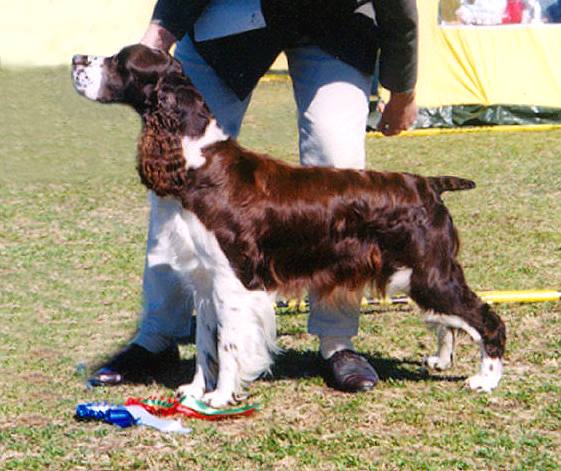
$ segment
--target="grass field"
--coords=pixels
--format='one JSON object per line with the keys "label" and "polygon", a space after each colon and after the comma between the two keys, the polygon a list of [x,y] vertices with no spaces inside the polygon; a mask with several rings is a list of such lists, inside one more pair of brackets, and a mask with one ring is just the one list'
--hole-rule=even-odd
{"label": "grass field", "polygon": [[[190,436],[171,436],[141,428],[122,430],[101,424],[75,422],[72,415],[77,403],[98,400],[123,401],[126,397],[168,392],[164,385],[131,385],[109,389],[86,390],[80,364],[92,365],[107,357],[133,334],[139,309],[147,215],[147,197],[134,170],[135,141],[140,125],[132,110],[89,103],[73,93],[67,68],[0,72],[0,469],[348,469],[531,469],[561,469],[561,303],[499,306],[498,310],[509,328],[505,375],[500,387],[491,395],[478,395],[462,388],[464,378],[475,370],[479,356],[476,347],[464,338],[460,343],[455,369],[443,374],[429,374],[420,367],[422,355],[433,352],[434,342],[415,310],[387,308],[363,315],[357,346],[377,368],[383,380],[373,393],[354,395],[337,392],[324,385],[316,357],[317,340],[306,334],[306,314],[279,315],[279,343],[284,349],[270,377],[251,385],[252,400],[262,403],[262,411],[252,418],[219,423],[184,421],[195,430]],[[545,132],[368,139],[368,167],[433,174],[457,174],[477,180],[478,190],[445,196],[463,238],[462,259],[470,285],[477,289],[561,288],[561,132]],[[257,90],[241,136],[242,144],[296,162],[297,142],[291,93],[287,83],[263,84]],[[193,370],[193,346],[184,346],[182,369],[166,385],[187,379]]]}

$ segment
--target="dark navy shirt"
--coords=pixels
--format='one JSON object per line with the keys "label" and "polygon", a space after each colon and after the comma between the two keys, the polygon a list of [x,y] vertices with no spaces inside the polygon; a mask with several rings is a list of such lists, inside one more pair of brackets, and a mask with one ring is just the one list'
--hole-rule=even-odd
{"label": "dark navy shirt", "polygon": [[[193,38],[198,51],[234,91],[242,99],[251,92],[262,75],[267,71],[281,51],[304,43],[313,44],[365,73],[372,74],[379,51],[380,57],[380,83],[390,91],[401,92],[413,90],[417,76],[417,12],[415,0],[261,0],[261,10],[264,20],[264,27],[229,35],[198,41],[195,36],[194,26],[211,0],[158,0],[151,20],[167,29],[179,40],[187,33]],[[235,2],[231,2],[228,8],[235,8]]]}

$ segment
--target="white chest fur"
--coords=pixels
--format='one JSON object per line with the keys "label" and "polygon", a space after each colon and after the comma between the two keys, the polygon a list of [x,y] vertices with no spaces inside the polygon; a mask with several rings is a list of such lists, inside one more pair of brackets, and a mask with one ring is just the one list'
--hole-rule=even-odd
{"label": "white chest fur", "polygon": [[185,210],[178,201],[170,197],[161,198],[150,192],[151,211],[149,237],[153,240],[149,245],[155,248],[148,253],[149,264],[162,263],[172,264],[173,269],[181,272],[190,277],[195,277],[197,272],[204,271],[209,276],[214,277],[219,273],[228,278],[234,278],[239,282],[226,256],[222,250],[214,234],[208,230],[196,215],[190,211]]}
{"label": "white chest fur", "polygon": [[207,126],[204,135],[197,139],[193,139],[186,136],[182,138],[182,145],[187,168],[191,168],[195,169],[200,167],[205,164],[206,160],[202,153],[202,149],[207,146],[215,143],[227,140],[229,138],[218,125],[215,119],[212,119]]}
{"label": "white chest fur", "polygon": [[[167,263],[181,276],[186,284],[192,286],[197,314],[197,362],[195,378],[191,384],[182,388],[182,392],[200,398],[204,396],[205,401],[216,406],[222,406],[234,400],[235,396],[242,393],[244,385],[253,380],[269,368],[272,360],[271,353],[275,351],[276,330],[273,303],[275,293],[247,289],[237,276],[213,233],[209,231],[194,213],[183,209],[178,201],[171,198],[160,198],[151,192],[152,213],[149,237],[155,238],[150,245],[155,248],[148,253],[148,264]],[[211,388],[215,391],[205,393]],[[212,365],[218,365],[219,371]]]}

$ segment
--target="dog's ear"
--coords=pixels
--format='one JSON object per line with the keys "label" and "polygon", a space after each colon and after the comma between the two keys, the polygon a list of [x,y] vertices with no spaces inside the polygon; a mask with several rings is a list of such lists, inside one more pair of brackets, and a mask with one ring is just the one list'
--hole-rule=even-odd
{"label": "dog's ear", "polygon": [[137,167],[141,180],[146,187],[154,191],[158,196],[179,195],[186,181],[186,163],[182,148],[180,136],[162,127],[161,119],[156,116],[147,116],[138,144]]}
{"label": "dog's ear", "polygon": [[189,79],[181,72],[170,72],[160,79],[154,92],[155,107],[163,125],[169,130],[173,132],[179,132],[183,135],[196,138],[202,136],[211,118],[211,113],[200,94]]}
{"label": "dog's ear", "polygon": [[180,63],[166,51],[139,45],[124,48],[118,55],[122,63],[126,65],[133,75],[138,77],[144,82],[156,83],[162,77],[171,73],[182,73],[182,68]]}
{"label": "dog's ear", "polygon": [[[131,105],[142,115],[153,112],[155,100],[154,93],[158,83],[164,76],[182,74],[182,68],[180,63],[165,51],[148,47],[140,44],[136,44],[124,48],[111,59],[111,77],[118,79],[113,87],[120,90],[122,96],[120,101]],[[118,84],[119,80],[123,83]]]}

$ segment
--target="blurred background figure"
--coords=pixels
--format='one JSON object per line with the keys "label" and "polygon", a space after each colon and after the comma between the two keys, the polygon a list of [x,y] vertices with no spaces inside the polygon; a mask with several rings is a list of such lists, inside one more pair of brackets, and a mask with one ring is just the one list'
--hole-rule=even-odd
{"label": "blurred background figure", "polygon": [[[555,4],[561,5],[561,0],[441,0],[439,9],[441,24],[456,24],[490,26],[504,24],[523,24],[553,22],[559,21],[559,14],[555,14]],[[552,15],[547,12],[548,8],[552,9]]]}
{"label": "blurred background figure", "polygon": [[561,23],[561,0],[541,0],[541,5],[544,12],[544,17],[546,21],[553,23]]}
{"label": "blurred background figure", "polygon": [[486,25],[484,26],[502,24],[503,18],[507,5],[507,0],[462,0],[461,5],[456,11],[457,18],[462,24],[473,25]]}
{"label": "blurred background figure", "polygon": [[523,0],[508,0],[505,12],[502,19],[503,24],[509,24],[522,23],[524,12],[524,4]]}

